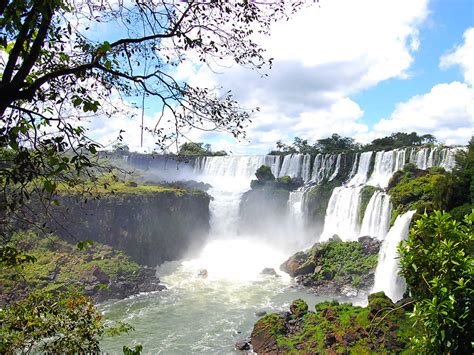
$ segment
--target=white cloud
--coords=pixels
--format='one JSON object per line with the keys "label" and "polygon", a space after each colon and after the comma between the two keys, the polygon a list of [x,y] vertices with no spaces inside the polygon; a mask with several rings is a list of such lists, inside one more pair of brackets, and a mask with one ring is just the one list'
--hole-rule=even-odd
{"label": "white cloud", "polygon": [[[310,7],[298,13],[290,21],[277,23],[273,26],[271,37],[260,39],[268,52],[268,56],[274,58],[274,65],[268,77],[262,77],[259,73],[242,68],[222,69],[222,74],[216,74],[204,66],[198,67],[187,64],[177,70],[186,79],[196,84],[221,85],[226,89],[231,89],[236,99],[246,107],[260,106],[263,110],[255,117],[247,132],[250,143],[242,145],[246,151],[269,151],[278,139],[291,141],[295,135],[312,140],[336,133],[350,136],[367,132],[368,127],[360,122],[364,111],[349,97],[353,94],[373,87],[382,81],[392,78],[407,79],[414,52],[419,46],[418,27],[428,16],[427,0],[404,0],[396,2],[389,0],[361,0],[356,2],[348,0],[321,0],[318,6]],[[230,150],[233,143],[228,142]]]}
{"label": "white cloud", "polygon": [[447,144],[465,144],[474,132],[474,89],[466,84],[458,82],[454,82],[447,84],[439,84],[434,86],[429,93],[412,97],[408,101],[398,104],[396,108],[390,117],[380,120],[374,127],[373,136],[384,136],[394,132],[410,132],[414,131],[425,134],[427,133],[434,134],[438,140]]}
{"label": "white cloud", "polygon": [[465,82],[472,86],[474,85],[474,27],[471,27],[464,32],[464,42],[462,45],[458,46],[452,51],[441,57],[440,64],[440,68],[448,68],[456,65],[460,66],[463,72]]}

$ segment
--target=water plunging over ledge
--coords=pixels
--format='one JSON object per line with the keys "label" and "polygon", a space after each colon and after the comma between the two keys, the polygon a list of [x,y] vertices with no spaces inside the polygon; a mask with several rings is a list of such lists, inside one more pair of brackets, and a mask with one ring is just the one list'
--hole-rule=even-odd
{"label": "water plunging over ledge", "polygon": [[[229,353],[233,351],[235,342],[248,336],[258,318],[257,312],[287,310],[292,301],[298,298],[304,299],[311,308],[323,299],[297,286],[289,276],[278,270],[280,264],[296,251],[317,241],[317,235],[306,241],[304,234],[303,204],[305,189],[291,192],[287,203],[289,224],[294,228],[285,231],[288,237],[271,239],[256,232],[242,235],[237,233],[239,221],[238,209],[241,197],[247,190],[257,168],[264,164],[270,166],[275,178],[287,175],[303,179],[305,183],[314,185],[340,178],[344,160],[343,154],[319,154],[312,159],[310,155],[295,154],[286,156],[220,157],[198,157],[194,164],[193,179],[211,183],[209,194],[214,198],[211,203],[211,230],[208,241],[200,252],[182,261],[166,263],[158,268],[158,276],[169,289],[124,300],[106,302],[99,307],[109,319],[127,321],[137,329],[130,334],[104,340],[101,345],[106,352],[121,352],[123,345],[142,344],[146,353]],[[386,152],[365,152],[356,155],[344,185],[333,190],[326,216],[326,228],[320,240],[326,240],[336,233],[344,240],[353,240],[362,235],[370,235],[383,241],[376,273],[374,291],[383,290],[394,300],[400,298],[404,290],[403,280],[397,278],[396,244],[406,236],[413,211],[399,217],[389,232],[390,198],[383,190],[374,192],[368,204],[362,222],[358,215],[360,192],[366,184],[385,188],[392,174],[409,161],[423,168],[438,165],[451,169],[455,150],[446,148],[439,150],[428,148],[418,150],[404,149]],[[274,268],[281,277],[260,274],[264,268]],[[275,221],[275,231],[282,231],[285,221]],[[205,268],[208,277],[202,278],[199,274]],[[352,300],[362,305],[367,299]],[[373,158],[374,165],[370,175],[369,168]]]}

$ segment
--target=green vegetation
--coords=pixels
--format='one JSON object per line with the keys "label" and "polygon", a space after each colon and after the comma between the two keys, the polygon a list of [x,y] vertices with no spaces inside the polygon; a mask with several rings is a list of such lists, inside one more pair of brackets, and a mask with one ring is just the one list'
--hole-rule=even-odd
{"label": "green vegetation", "polygon": [[406,170],[397,172],[392,179],[388,190],[393,206],[399,213],[403,213],[409,210],[415,210],[423,212],[425,210],[430,211],[445,207],[447,201],[446,196],[442,192],[442,188],[448,175],[443,171],[435,169],[426,172],[418,169],[415,172],[407,171]]}
{"label": "green vegetation", "polygon": [[419,135],[415,132],[409,133],[398,132],[386,137],[376,139],[366,145],[359,144],[349,137],[342,137],[335,133],[330,137],[317,140],[314,144],[308,143],[308,140],[297,137],[295,137],[292,144],[286,144],[281,141],[276,141],[276,150],[270,152],[271,155],[282,155],[299,153],[300,154],[308,154],[315,155],[320,153],[325,154],[334,154],[351,152],[370,151],[389,150],[408,147],[432,146],[436,143],[436,139],[432,134]]}
{"label": "green vegetation", "polygon": [[419,136],[416,132],[406,133],[401,132],[397,132],[392,134],[389,136],[373,140],[370,144],[364,146],[364,150],[390,150],[394,149],[407,147],[412,146],[420,146],[433,145],[436,143],[436,139],[432,134],[427,134]]}
{"label": "green vegetation", "polygon": [[129,283],[135,281],[139,278],[142,267],[121,252],[115,250],[108,246],[97,243],[88,246],[83,243],[83,250],[79,250],[76,246],[66,242],[53,235],[42,237],[30,231],[14,235],[9,245],[17,249],[24,251],[33,258],[35,262],[22,264],[21,268],[15,267],[3,267],[0,271],[0,280],[2,295],[0,299],[0,304],[21,298],[29,292],[35,290],[55,292],[66,290],[69,286],[77,290],[88,288],[88,293],[92,295],[102,292],[107,293],[106,285],[110,282],[121,280]]}
{"label": "green vegetation", "polygon": [[228,154],[224,151],[219,151],[213,152],[211,149],[211,145],[209,144],[205,144],[202,142],[198,143],[192,142],[186,142],[181,145],[179,150],[179,154],[181,155],[200,156],[224,156]]}
{"label": "green vegetation", "polygon": [[257,180],[252,180],[250,186],[253,189],[281,190],[286,191],[291,191],[300,187],[305,183],[300,179],[292,178],[289,176],[283,176],[276,179],[273,174],[270,167],[266,165],[261,165],[256,171],[255,175],[257,178]]}
{"label": "green vegetation", "polygon": [[354,139],[347,137],[342,137],[335,133],[330,137],[318,140],[312,145],[309,144],[307,140],[302,139],[295,136],[293,144],[287,145],[279,141],[276,143],[277,151],[272,151],[268,154],[275,155],[279,155],[294,154],[294,153],[315,155],[319,153],[328,154],[333,154],[346,152],[357,151],[360,149],[360,145],[354,142]]}
{"label": "green vegetation", "polygon": [[63,183],[55,186],[55,192],[62,196],[74,194],[79,194],[85,197],[91,194],[95,197],[99,196],[100,197],[107,194],[137,194],[160,193],[173,193],[178,196],[189,194],[202,194],[206,192],[196,189],[188,189],[179,187],[167,186],[162,186],[155,184],[149,184],[143,183],[141,177],[137,176],[133,179],[133,176],[124,173],[124,178],[118,178],[118,173],[115,169],[111,173],[102,175],[91,180],[78,180],[74,186],[71,186]]}
{"label": "green vegetation", "polygon": [[361,243],[357,242],[331,242],[316,244],[310,251],[311,258],[316,267],[312,277],[314,281],[328,281],[332,280],[339,281],[349,278],[350,282],[354,287],[358,287],[361,281],[361,277],[365,277],[374,272],[377,265],[378,254],[376,253],[367,255]]}
{"label": "green vegetation", "polygon": [[290,308],[289,321],[285,321],[285,317],[274,314],[269,314],[260,319],[255,325],[252,334],[252,343],[256,352],[302,353],[344,353],[349,352],[355,354],[390,353],[397,353],[408,354],[412,353],[408,346],[410,337],[415,336],[419,332],[418,328],[413,328],[404,308],[398,308],[382,292],[369,296],[369,304],[366,308],[339,303],[335,301],[316,304],[314,312],[308,310],[308,306],[301,300],[295,301]]}
{"label": "green vegetation", "polygon": [[72,291],[55,293],[37,291],[31,293],[24,299],[6,307],[0,309],[0,354],[15,353],[19,351],[23,353],[37,352],[48,353],[96,353],[100,351],[99,342],[103,334],[116,335],[134,329],[126,323],[119,323],[116,327],[105,326],[100,313],[94,306],[89,298]]}
{"label": "green vegetation", "polygon": [[415,223],[414,227],[410,231],[408,240],[399,246],[399,252],[401,256],[401,275],[406,279],[409,291],[415,301],[415,305],[411,315],[415,321],[422,329],[422,333],[414,339],[414,347],[423,353],[466,354],[474,352],[474,332],[474,309],[472,303],[474,295],[474,209],[470,214],[466,215],[463,222],[456,221],[448,213],[435,211],[429,215],[425,213]]}
{"label": "green vegetation", "polygon": [[272,172],[270,167],[266,165],[262,165],[256,170],[255,175],[256,176],[258,181],[261,182],[275,181],[275,178]]}

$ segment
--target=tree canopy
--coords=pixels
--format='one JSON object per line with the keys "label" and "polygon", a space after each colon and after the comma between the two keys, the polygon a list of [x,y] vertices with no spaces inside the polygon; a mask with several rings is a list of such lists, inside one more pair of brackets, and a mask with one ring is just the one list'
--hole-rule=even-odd
{"label": "tree canopy", "polygon": [[385,137],[375,139],[370,143],[365,145],[358,143],[351,137],[343,137],[334,132],[330,137],[319,139],[313,144],[308,143],[308,139],[303,139],[299,137],[295,137],[292,144],[285,144],[280,140],[276,142],[276,146],[277,150],[270,152],[270,154],[278,155],[293,154],[297,153],[302,154],[310,154],[315,155],[320,153],[327,154],[331,154],[349,152],[389,150],[405,147],[417,147],[436,144],[437,138],[430,134],[419,135],[415,132],[408,133],[398,132]]}
{"label": "tree canopy", "polygon": [[266,35],[274,21],[284,19],[305,5],[304,1],[293,0],[273,2],[237,1],[185,1],[143,0],[131,2],[118,1],[64,0],[9,0],[0,2],[0,115],[2,122],[0,129],[0,177],[3,211],[1,225],[5,224],[6,216],[30,197],[31,191],[42,191],[51,196],[59,184],[79,185],[77,179],[92,178],[102,171],[111,171],[98,162],[95,156],[100,146],[88,137],[83,122],[98,117],[112,119],[121,110],[127,110],[137,98],[153,97],[159,113],[153,127],[144,127],[155,136],[158,147],[166,149],[190,129],[225,131],[236,137],[243,137],[252,112],[241,108],[229,92],[194,86],[175,77],[179,65],[188,60],[210,66],[231,61],[236,64],[259,70],[271,65],[271,59],[267,59],[263,50],[255,40],[255,35]]}

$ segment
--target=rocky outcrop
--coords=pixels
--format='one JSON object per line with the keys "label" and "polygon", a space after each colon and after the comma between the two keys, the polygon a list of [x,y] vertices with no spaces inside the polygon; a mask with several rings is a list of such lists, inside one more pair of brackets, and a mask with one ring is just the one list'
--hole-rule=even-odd
{"label": "rocky outcrop", "polygon": [[16,268],[3,268],[0,272],[0,305],[10,303],[23,298],[30,292],[34,290],[41,290],[55,293],[72,289],[92,298],[98,303],[108,299],[121,299],[142,292],[162,291],[165,287],[160,282],[156,275],[156,269],[143,266],[131,261],[129,257],[109,246],[96,243],[81,250],[74,245],[66,242],[55,236],[51,235],[41,237],[32,232],[25,232],[14,236],[12,243],[17,247],[21,247],[25,252],[35,257],[36,262],[23,264],[22,275],[18,276]]}
{"label": "rocky outcrop", "polygon": [[393,304],[382,292],[369,296],[369,305],[365,308],[334,302],[325,302],[317,304],[314,311],[309,310],[308,305],[300,299],[293,302],[289,312],[273,313],[268,314],[257,321],[251,334],[251,343],[254,352],[264,354],[303,353],[307,354],[366,353],[398,353],[408,349],[408,341],[418,330],[414,328],[406,313],[408,306],[402,307],[409,302],[398,305]]}
{"label": "rocky outcrop", "polygon": [[318,294],[330,294],[328,295],[340,294],[351,297],[356,296],[361,292],[367,292],[373,285],[374,276],[380,244],[378,240],[368,237],[362,237],[356,242],[344,242],[333,239],[326,243],[317,243],[310,249],[306,251],[297,253],[292,256],[280,266],[281,270],[296,278],[297,282],[312,289],[312,291]]}
{"label": "rocky outcrop", "polygon": [[289,193],[287,190],[274,188],[260,188],[250,190],[244,193],[241,199],[239,207],[239,213],[240,221],[238,229],[241,233],[253,232],[257,231],[260,233],[264,234],[269,231],[269,227],[275,225],[276,221],[281,221],[286,219],[287,215],[287,204]]}
{"label": "rocky outcrop", "polygon": [[104,194],[99,200],[90,200],[83,204],[83,197],[68,195],[59,197],[60,206],[52,211],[52,217],[46,221],[49,227],[58,235],[67,241],[74,242],[82,240],[89,240],[109,245],[124,252],[138,263],[154,267],[166,261],[176,260],[182,257],[191,250],[199,248],[208,234],[210,213],[209,208],[210,197],[206,193],[169,188],[155,191],[153,186],[129,187],[127,191]]}

